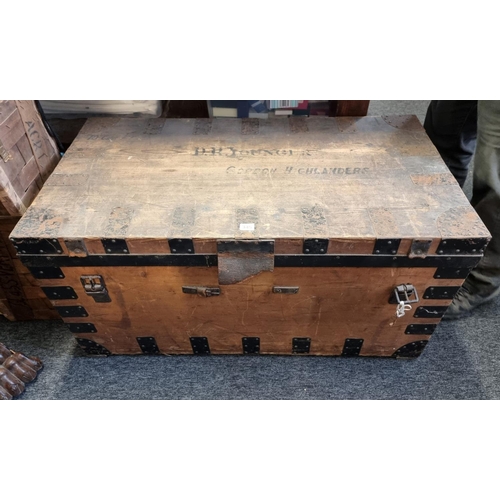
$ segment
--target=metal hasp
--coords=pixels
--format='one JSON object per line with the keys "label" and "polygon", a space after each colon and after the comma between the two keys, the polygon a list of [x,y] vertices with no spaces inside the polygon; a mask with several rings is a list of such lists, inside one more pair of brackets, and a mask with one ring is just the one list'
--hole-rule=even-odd
{"label": "metal hasp", "polygon": [[202,297],[206,297],[219,296],[221,292],[220,287],[192,286],[183,286],[182,289],[183,293],[189,294],[193,294],[198,295]]}
{"label": "metal hasp", "polygon": [[416,288],[410,284],[403,284],[395,287],[393,293],[389,299],[389,303],[394,304],[399,304],[402,302],[405,304],[418,303],[419,299]]}
{"label": "metal hasp", "polygon": [[270,272],[274,270],[274,240],[217,240],[218,262],[218,270],[219,284],[224,285],[236,284],[244,280],[257,275],[263,272]]}
{"label": "metal hasp", "polygon": [[433,241],[432,239],[418,240],[412,240],[412,244],[410,249],[410,253],[408,254],[409,258],[425,258],[429,251]]}
{"label": "metal hasp", "polygon": [[85,276],[81,276],[80,280],[85,291],[87,295],[91,296],[96,302],[102,303],[107,302],[111,302],[111,299],[106,288],[103,277],[99,275],[89,275]]}

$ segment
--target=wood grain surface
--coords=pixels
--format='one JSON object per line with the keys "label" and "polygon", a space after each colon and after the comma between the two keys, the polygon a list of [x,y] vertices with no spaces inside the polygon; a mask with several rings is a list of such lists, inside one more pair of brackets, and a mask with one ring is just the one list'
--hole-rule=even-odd
{"label": "wood grain surface", "polygon": [[310,118],[296,117],[255,121],[252,134],[244,134],[249,120],[225,119],[89,119],[76,139],[14,232],[13,237],[97,238],[160,239],[180,237],[207,240],[221,238],[271,238],[291,242],[316,237],[350,241],[363,247],[378,238],[453,238],[488,237],[488,232],[414,116]]}
{"label": "wood grain surface", "polygon": [[[173,267],[65,267],[65,280],[44,280],[44,286],[72,286],[79,298],[52,302],[58,306],[83,305],[89,316],[63,319],[68,323],[91,322],[96,328],[96,333],[76,335],[96,342],[115,354],[138,354],[142,352],[137,342],[136,337],[154,337],[163,354],[192,354],[190,337],[207,337],[212,354],[242,354],[242,337],[260,337],[261,353],[291,354],[293,337],[311,338],[311,355],[340,355],[346,338],[364,339],[361,356],[389,356],[406,343],[429,339],[430,335],[410,335],[404,333],[409,324],[437,324],[439,319],[413,318],[417,306],[447,306],[451,300],[423,300],[424,291],[430,286],[459,286],[463,280],[434,280],[435,268],[413,268],[275,268],[273,272],[264,272],[237,285],[220,285],[221,295],[209,297],[183,293],[182,286],[218,287],[217,268]],[[396,318],[396,305],[388,303],[395,285],[410,283],[416,287],[421,300],[402,318]],[[97,303],[85,293],[80,281],[81,275],[103,275],[111,302]],[[297,294],[272,293],[275,286],[300,287]]]}
{"label": "wood grain surface", "polygon": [[59,154],[53,139],[49,136],[33,101],[0,100],[0,216],[18,216],[23,214],[30,205],[42,186],[59,161]]}
{"label": "wood grain surface", "polygon": [[58,319],[59,317],[46,296],[41,289],[36,280],[18,258],[14,249],[8,237],[20,217],[0,217],[0,314],[12,321],[21,320],[46,319]]}

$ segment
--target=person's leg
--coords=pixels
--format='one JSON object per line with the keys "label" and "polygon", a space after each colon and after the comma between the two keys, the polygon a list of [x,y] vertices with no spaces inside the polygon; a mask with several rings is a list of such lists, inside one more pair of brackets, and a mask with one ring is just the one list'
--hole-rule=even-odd
{"label": "person's leg", "polygon": [[462,188],[467,177],[469,164],[474,152],[476,141],[477,119],[477,101],[463,101],[439,100],[430,102],[425,118],[424,127],[428,135],[444,161]]}
{"label": "person's leg", "polygon": [[445,319],[453,319],[467,315],[476,307],[490,300],[500,294],[500,101],[478,101],[478,135],[474,162],[473,195],[471,203],[492,235],[492,239],[487,248],[483,258],[476,268],[472,271],[455,298],[446,315]]}

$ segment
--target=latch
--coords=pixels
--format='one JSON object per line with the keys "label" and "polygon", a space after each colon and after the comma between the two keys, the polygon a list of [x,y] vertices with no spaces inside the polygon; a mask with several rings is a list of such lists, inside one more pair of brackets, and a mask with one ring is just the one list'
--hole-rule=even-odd
{"label": "latch", "polygon": [[183,286],[182,289],[183,293],[192,294],[196,294],[203,297],[220,296],[220,288],[216,287],[194,286]]}
{"label": "latch", "polygon": [[408,310],[409,312],[412,308],[411,303],[417,303],[419,299],[416,288],[410,284],[402,284],[395,287],[394,291],[389,300],[389,303],[393,304],[397,304],[396,312],[396,316],[399,318],[405,315]]}
{"label": "latch", "polygon": [[395,287],[393,294],[390,299],[388,303],[395,304],[399,304],[402,302],[405,304],[409,304],[418,302],[419,298],[416,290],[414,286],[410,284],[403,284]]}
{"label": "latch", "polygon": [[90,275],[86,276],[81,276],[80,280],[87,295],[88,295],[94,298],[95,302],[103,303],[104,302],[111,302],[103,277],[99,275]]}

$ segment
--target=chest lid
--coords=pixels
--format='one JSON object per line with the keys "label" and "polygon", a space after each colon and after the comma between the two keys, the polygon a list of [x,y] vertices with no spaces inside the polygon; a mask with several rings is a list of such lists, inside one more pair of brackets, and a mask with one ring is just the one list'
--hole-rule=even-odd
{"label": "chest lid", "polygon": [[274,242],[273,254],[399,254],[423,256],[429,253],[456,253],[458,241],[466,241],[466,253],[482,250],[489,234],[432,144],[415,115],[388,117],[328,118],[214,119],[210,120],[90,118],[10,237],[22,253],[37,253],[29,244],[43,241],[50,253],[74,256],[111,253],[154,254],[216,254],[219,240],[261,240]]}

